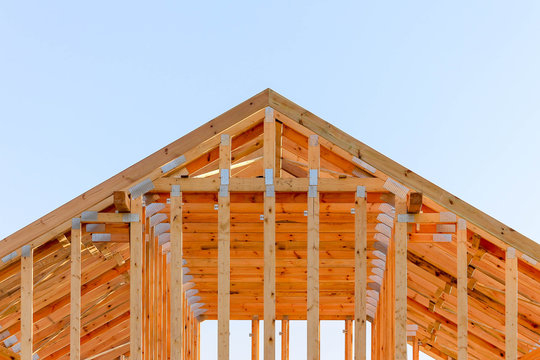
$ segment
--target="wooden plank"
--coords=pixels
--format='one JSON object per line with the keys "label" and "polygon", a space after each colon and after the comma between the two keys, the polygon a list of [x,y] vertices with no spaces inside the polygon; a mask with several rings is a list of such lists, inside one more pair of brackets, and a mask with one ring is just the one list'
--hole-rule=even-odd
{"label": "wooden plank", "polygon": [[419,360],[419,341],[418,337],[415,336],[413,339],[413,360]]}
{"label": "wooden plank", "polygon": [[516,360],[518,353],[518,326],[517,322],[518,318],[518,271],[516,251],[513,247],[508,247],[506,253],[506,268],[505,291],[505,359],[510,360]]}
{"label": "wooden plank", "polygon": [[275,139],[275,177],[280,178],[282,175],[282,140],[283,124],[279,122],[276,122],[275,127],[275,134],[276,132]]}
{"label": "wooden plank", "polygon": [[[407,332],[406,328],[407,318],[407,223],[396,222],[395,227],[395,314],[395,360],[407,360]],[[396,216],[407,213],[407,205],[405,200],[396,196],[395,206],[396,212]]]}
{"label": "wooden plank", "polygon": [[[230,309],[230,198],[228,189],[228,185],[223,185],[218,197],[218,360],[229,360],[229,331]],[[220,174],[224,182],[228,183],[231,162],[230,137],[225,134],[221,136],[220,153]]]}
{"label": "wooden plank", "polygon": [[268,106],[268,100],[269,88],[258,94],[231,109],[142,160],[51,212],[0,241],[0,258],[20,248],[30,241],[33,248],[35,248],[61,232],[69,231],[69,220],[84,211],[101,202],[105,202],[117,190],[125,190],[147,178],[155,179],[161,175],[161,170],[155,167],[163,165],[177,158],[192,149],[197,147],[230,128],[243,119]]}
{"label": "wooden plank", "polygon": [[345,360],[353,360],[353,320],[345,320],[345,328],[344,332],[345,338]]}
{"label": "wooden plank", "polygon": [[281,360],[289,360],[289,322],[288,318],[283,318],[281,321],[282,330],[281,331]]}
{"label": "wooden plank", "polygon": [[367,276],[367,209],[365,188],[358,187],[355,200],[355,328],[354,332],[355,352],[355,360],[366,360],[366,298]]}
{"label": "wooden plank", "polygon": [[419,213],[422,207],[423,201],[423,194],[418,192],[412,192],[408,194],[407,201],[407,212],[412,214],[416,214]]}
{"label": "wooden plank", "polygon": [[21,251],[21,354],[21,359],[28,360],[32,359],[33,349],[33,249],[28,245],[24,245]]}
{"label": "wooden plank", "polygon": [[468,355],[468,287],[468,278],[467,274],[468,270],[467,241],[467,234],[466,221],[462,219],[458,219],[457,240],[457,303],[458,301],[457,308],[458,345],[457,360],[466,360]]}
{"label": "wooden plank", "polygon": [[[308,205],[307,234],[308,238],[307,245],[307,343],[307,360],[319,360],[320,356],[320,345],[319,340],[320,332],[319,309],[319,193],[314,184],[314,188],[308,196]],[[318,140],[318,136],[314,135],[309,137],[308,158],[308,162],[310,173],[313,172],[318,182],[320,163],[320,149]]]}
{"label": "wooden plank", "polygon": [[182,253],[183,245],[182,222],[182,194],[179,187],[174,187],[170,197],[171,201],[170,217],[171,229],[170,227],[171,257],[171,282],[170,286],[171,290],[171,360],[182,360],[183,318],[183,288]]}
{"label": "wooden plank", "polygon": [[540,359],[540,348],[537,349],[532,351],[528,353],[527,353],[520,358],[520,360],[536,360]]}
{"label": "wooden plank", "polygon": [[252,360],[259,360],[259,321],[260,323],[258,316],[254,316],[252,320],[251,341],[251,356]]}
{"label": "wooden plank", "polygon": [[129,213],[131,210],[131,203],[129,195],[130,194],[126,191],[114,191],[113,194],[113,203],[117,211],[121,213]]}
{"label": "wooden plank", "polygon": [[81,240],[82,236],[81,227],[81,223],[79,218],[75,218],[72,220],[71,241],[71,288],[70,323],[70,360],[80,360],[80,336],[81,330],[80,326],[81,314]]}
{"label": "wooden plank", "polygon": [[530,256],[540,262],[540,245],[511,228],[507,226],[439,187],[361,142],[274,91],[270,89],[269,96],[269,106],[336,145],[354,156],[358,156],[364,161],[406,186],[423,194],[455,214],[474,224],[513,247]]}
{"label": "wooden plank", "polygon": [[142,304],[142,294],[143,290],[142,285],[143,249],[143,229],[142,222],[143,218],[142,205],[142,201],[139,197],[138,199],[132,199],[131,204],[133,214],[138,214],[140,221],[130,223],[130,314],[130,359],[135,360],[142,360]]}
{"label": "wooden plank", "polygon": [[272,108],[267,108],[265,113],[264,130],[264,147],[263,164],[265,171],[265,182],[266,186],[264,200],[264,360],[275,360],[275,339],[276,287],[276,277],[275,273],[276,261],[275,237],[276,231],[275,198],[275,192],[274,188],[275,180],[276,134],[274,114]]}

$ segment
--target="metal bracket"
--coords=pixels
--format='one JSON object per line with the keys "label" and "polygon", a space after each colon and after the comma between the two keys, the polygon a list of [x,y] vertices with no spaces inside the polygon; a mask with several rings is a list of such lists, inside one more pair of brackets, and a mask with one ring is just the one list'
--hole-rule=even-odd
{"label": "metal bracket", "polygon": [[366,196],[366,190],[365,186],[357,186],[356,197],[361,198],[365,198]]}
{"label": "metal bracket", "polygon": [[110,242],[112,237],[111,234],[105,233],[95,233],[93,234],[92,235],[92,242]]}
{"label": "metal bracket", "polygon": [[450,234],[433,234],[433,241],[436,242],[451,242],[452,240],[452,235]]}
{"label": "metal bracket", "polygon": [[274,185],[266,185],[266,196],[269,197],[274,197],[275,195],[275,190]]}
{"label": "metal bracket", "polygon": [[229,185],[229,177],[230,179],[229,173],[229,169],[221,169],[220,172],[221,185]]}
{"label": "metal bracket", "polygon": [[176,168],[186,162],[186,160],[185,155],[181,155],[181,156],[173,160],[167,164],[161,167],[161,171],[162,173],[166,173]]}
{"label": "metal bracket", "polygon": [[171,197],[179,197],[181,194],[181,190],[180,185],[172,185],[171,188]]}
{"label": "metal bracket", "polygon": [[228,185],[224,184],[225,185],[221,184],[219,190],[219,196],[222,197],[228,197],[229,195],[229,190]]}
{"label": "metal bracket", "polygon": [[[85,211],[81,213],[81,217],[79,220],[79,227],[75,229],[81,228],[80,227],[80,222],[83,221],[97,221],[98,217],[98,212],[96,211]],[[72,224],[72,228],[74,224],[73,221],[75,221],[75,219],[73,219]]]}
{"label": "metal bracket", "polygon": [[415,218],[414,214],[398,214],[398,222],[401,223],[413,223],[415,222]]}
{"label": "metal bracket", "polygon": [[274,181],[274,177],[273,170],[275,169],[265,169],[265,185],[273,185]]}
{"label": "metal bracket", "polygon": [[318,184],[318,170],[316,169],[309,169],[309,186],[317,186]]}
{"label": "metal bracket", "polygon": [[138,222],[140,221],[139,214],[135,213],[123,213],[122,216],[122,221],[125,222]]}
{"label": "metal bracket", "polygon": [[457,221],[457,217],[454,213],[450,212],[440,212],[440,221],[443,222],[455,222]]}
{"label": "metal bracket", "polygon": [[[81,218],[73,218],[72,221],[72,229],[81,229]],[[96,219],[97,217],[97,211],[96,213]]]}
{"label": "metal bracket", "polygon": [[356,163],[358,165],[368,171],[372,173],[374,173],[376,172],[376,168],[367,163],[362,160],[358,158],[353,156],[352,158],[352,162]]}
{"label": "metal bracket", "polygon": [[317,186],[310,185],[309,187],[308,185],[308,197],[311,198],[315,198],[317,195]]}
{"label": "metal bracket", "polygon": [[151,179],[147,179],[137,184],[129,189],[132,199],[135,199],[141,196],[151,190],[154,189],[154,185]]}
{"label": "metal bracket", "polygon": [[30,245],[24,245],[21,250],[21,257],[27,257],[31,256],[32,249]]}

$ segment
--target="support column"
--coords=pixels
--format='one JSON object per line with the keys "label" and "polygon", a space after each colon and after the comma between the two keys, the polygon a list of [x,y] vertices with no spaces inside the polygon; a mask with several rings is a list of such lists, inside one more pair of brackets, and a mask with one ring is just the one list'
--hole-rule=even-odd
{"label": "support column", "polygon": [[309,183],[308,198],[307,241],[307,360],[320,360],[320,344],[319,339],[320,333],[319,310],[319,194],[317,189],[320,163],[320,150],[318,136],[313,134],[309,137],[308,150]]}
{"label": "support column", "polygon": [[467,275],[468,269],[467,242],[467,234],[466,221],[462,219],[458,219],[457,228],[457,312],[457,324],[458,336],[457,343],[458,345],[457,360],[466,360],[468,355],[467,349],[468,345],[468,279]]}
{"label": "support column", "polygon": [[505,307],[505,341],[506,353],[505,358],[508,360],[517,360],[518,350],[518,329],[517,325],[518,311],[518,267],[516,254],[516,250],[512,247],[508,247],[506,253]]}
{"label": "support column", "polygon": [[183,246],[182,223],[182,193],[179,185],[173,185],[171,190],[170,219],[171,228],[170,228],[171,256],[170,264],[171,274],[170,272],[171,280],[170,285],[171,293],[170,297],[171,307],[171,321],[170,325],[171,331],[171,360],[182,360],[183,320],[183,287],[182,250]]}
{"label": "support column", "polygon": [[218,198],[218,360],[229,360],[229,331],[230,309],[230,203],[229,184],[231,157],[230,136],[225,134],[221,136],[221,141],[219,153],[220,155],[219,161],[221,182]]}
{"label": "support column", "polygon": [[275,251],[275,193],[274,188],[275,180],[276,136],[274,113],[272,108],[266,108],[265,114],[264,131],[264,155],[263,159],[265,172],[264,222],[264,360],[275,360],[275,315],[276,297],[275,268],[276,264]]}
{"label": "support column", "polygon": [[366,194],[365,187],[358,186],[355,199],[355,328],[354,333],[355,351],[355,360],[366,360],[366,298],[367,276],[367,213]]}
{"label": "support column", "polygon": [[258,316],[254,316],[252,320],[251,341],[251,351],[252,357],[251,355],[252,360],[259,360],[259,320]]}
{"label": "support column", "polygon": [[345,336],[345,360],[353,360],[353,320],[345,320],[345,328],[344,332]]}
{"label": "support column", "polygon": [[283,318],[282,321],[282,328],[281,333],[282,337],[281,340],[281,360],[289,360],[289,321],[287,318]]}
{"label": "support column", "polygon": [[415,336],[413,339],[413,360],[419,360],[419,339]]}
{"label": "support column", "polygon": [[80,218],[75,218],[72,220],[71,239],[71,297],[70,320],[70,360],[80,360],[80,331],[81,297],[81,238],[82,238]]}
{"label": "support column", "polygon": [[131,200],[131,210],[132,214],[138,214],[139,221],[130,223],[130,359],[137,360],[142,360],[142,278],[143,252],[143,231],[142,222],[143,218],[142,209],[142,199],[140,197]]}
{"label": "support column", "polygon": [[33,353],[33,250],[29,244],[22,247],[21,254],[21,351],[20,355],[22,360],[31,360]]}
{"label": "support column", "polygon": [[[407,360],[407,331],[406,327],[407,317],[407,223],[398,221],[395,225],[395,275],[394,279],[395,283],[395,342],[394,355],[396,360]],[[407,201],[396,196],[395,203],[396,215],[407,213]]]}

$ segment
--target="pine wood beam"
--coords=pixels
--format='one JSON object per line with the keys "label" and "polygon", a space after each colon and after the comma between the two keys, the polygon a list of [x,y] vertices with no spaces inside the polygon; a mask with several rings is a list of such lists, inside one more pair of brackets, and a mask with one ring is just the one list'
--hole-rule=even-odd
{"label": "pine wood beam", "polygon": [[356,191],[355,206],[355,285],[355,325],[354,329],[355,356],[355,360],[366,360],[366,298],[367,276],[367,214],[366,193],[365,188],[359,186]]}
{"label": "pine wood beam", "polygon": [[230,309],[230,196],[228,187],[230,176],[231,155],[230,144],[230,137],[225,134],[221,136],[220,153],[220,170],[221,186],[218,198],[218,360],[229,360],[229,331]]}
{"label": "pine wood beam", "polygon": [[130,194],[126,191],[115,191],[113,194],[113,203],[118,212],[123,213],[129,213],[131,210],[131,203],[129,195]]}
{"label": "pine wood beam", "polygon": [[259,321],[260,323],[258,316],[254,316],[252,320],[251,335],[251,359],[254,360],[259,360]]}
{"label": "pine wood beam", "polygon": [[320,345],[319,341],[320,333],[319,308],[319,193],[317,187],[317,183],[319,178],[320,160],[320,148],[317,135],[313,135],[309,137],[308,154],[308,162],[310,174],[310,188],[308,191],[308,204],[307,235],[308,239],[307,244],[307,321],[307,360],[319,360],[320,356]]}
{"label": "pine wood beam", "polygon": [[[394,314],[395,318],[395,360],[407,360],[407,332],[406,328],[407,316],[407,224],[398,221],[395,225],[395,232],[394,236],[395,240],[395,281],[394,285],[395,291],[395,310]],[[407,205],[405,200],[396,196],[395,207],[397,217],[401,214],[406,214],[407,210]]]}
{"label": "pine wood beam", "polygon": [[288,318],[284,317],[281,321],[282,330],[281,331],[281,360],[289,360],[289,322]]}
{"label": "pine wood beam", "polygon": [[71,294],[70,317],[70,360],[80,360],[80,336],[81,330],[80,326],[81,314],[81,240],[82,236],[81,227],[81,222],[79,218],[75,218],[72,220],[71,241]]}
{"label": "pine wood beam", "polygon": [[407,201],[407,212],[413,214],[415,214],[419,213],[422,207],[423,201],[423,197],[422,193],[416,192],[412,192],[408,194]]}
{"label": "pine wood beam", "polygon": [[28,245],[22,246],[21,255],[21,359],[28,360],[32,359],[33,349],[33,249]]}
{"label": "pine wood beam", "polygon": [[344,332],[345,344],[345,360],[353,360],[353,320],[345,320],[345,328]]}
{"label": "pine wood beam", "polygon": [[419,360],[419,341],[418,337],[415,336],[412,341],[413,343],[413,351],[412,356],[413,354],[413,360]]}
{"label": "pine wood beam", "polygon": [[267,108],[265,113],[264,130],[264,150],[263,163],[265,174],[264,219],[264,328],[264,360],[275,360],[275,331],[276,283],[275,268],[276,264],[275,235],[276,231],[275,198],[275,184],[276,134],[274,114],[272,108]]}
{"label": "pine wood beam", "polygon": [[139,221],[130,223],[130,359],[137,360],[142,360],[142,338],[143,334],[142,329],[142,278],[143,256],[143,230],[142,221],[143,217],[142,208],[142,199],[140,198],[130,200],[133,213],[139,215]]}
{"label": "pine wood beam", "polygon": [[457,339],[458,347],[458,360],[466,360],[468,355],[468,287],[468,276],[467,235],[466,221],[462,219],[458,219],[457,240],[457,307],[457,319],[458,341]]}
{"label": "pine wood beam", "polygon": [[182,195],[180,187],[177,185],[172,187],[171,196],[171,207],[170,214],[171,226],[170,230],[171,252],[171,260],[170,264],[171,270],[171,300],[171,360],[182,360],[183,318],[182,320],[183,310],[183,287],[182,254],[183,245],[182,224]]}
{"label": "pine wood beam", "polygon": [[506,270],[505,293],[505,359],[510,360],[517,360],[518,350],[518,300],[518,271],[516,251],[513,247],[508,247],[506,253]]}

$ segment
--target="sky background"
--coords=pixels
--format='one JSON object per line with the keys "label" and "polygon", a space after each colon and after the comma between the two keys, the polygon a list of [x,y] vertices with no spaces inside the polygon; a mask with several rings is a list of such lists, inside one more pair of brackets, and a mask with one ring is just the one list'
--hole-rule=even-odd
{"label": "sky background", "polygon": [[[260,91],[270,87],[391,158],[531,238],[539,242],[538,207],[540,200],[540,1],[508,1],[438,1],[332,2],[312,1],[282,2],[181,2],[94,1],[90,2],[54,1],[5,1],[0,4],[0,186],[4,200],[0,210],[0,239],[8,235]],[[334,359],[337,351],[343,351],[342,323],[323,325],[322,359]],[[231,338],[233,359],[249,359],[248,323],[233,325]],[[300,326],[291,336],[291,359],[305,359],[305,334]],[[211,341],[203,350],[203,360],[215,358],[215,344]],[[212,323],[203,323],[204,336],[215,337]]]}

